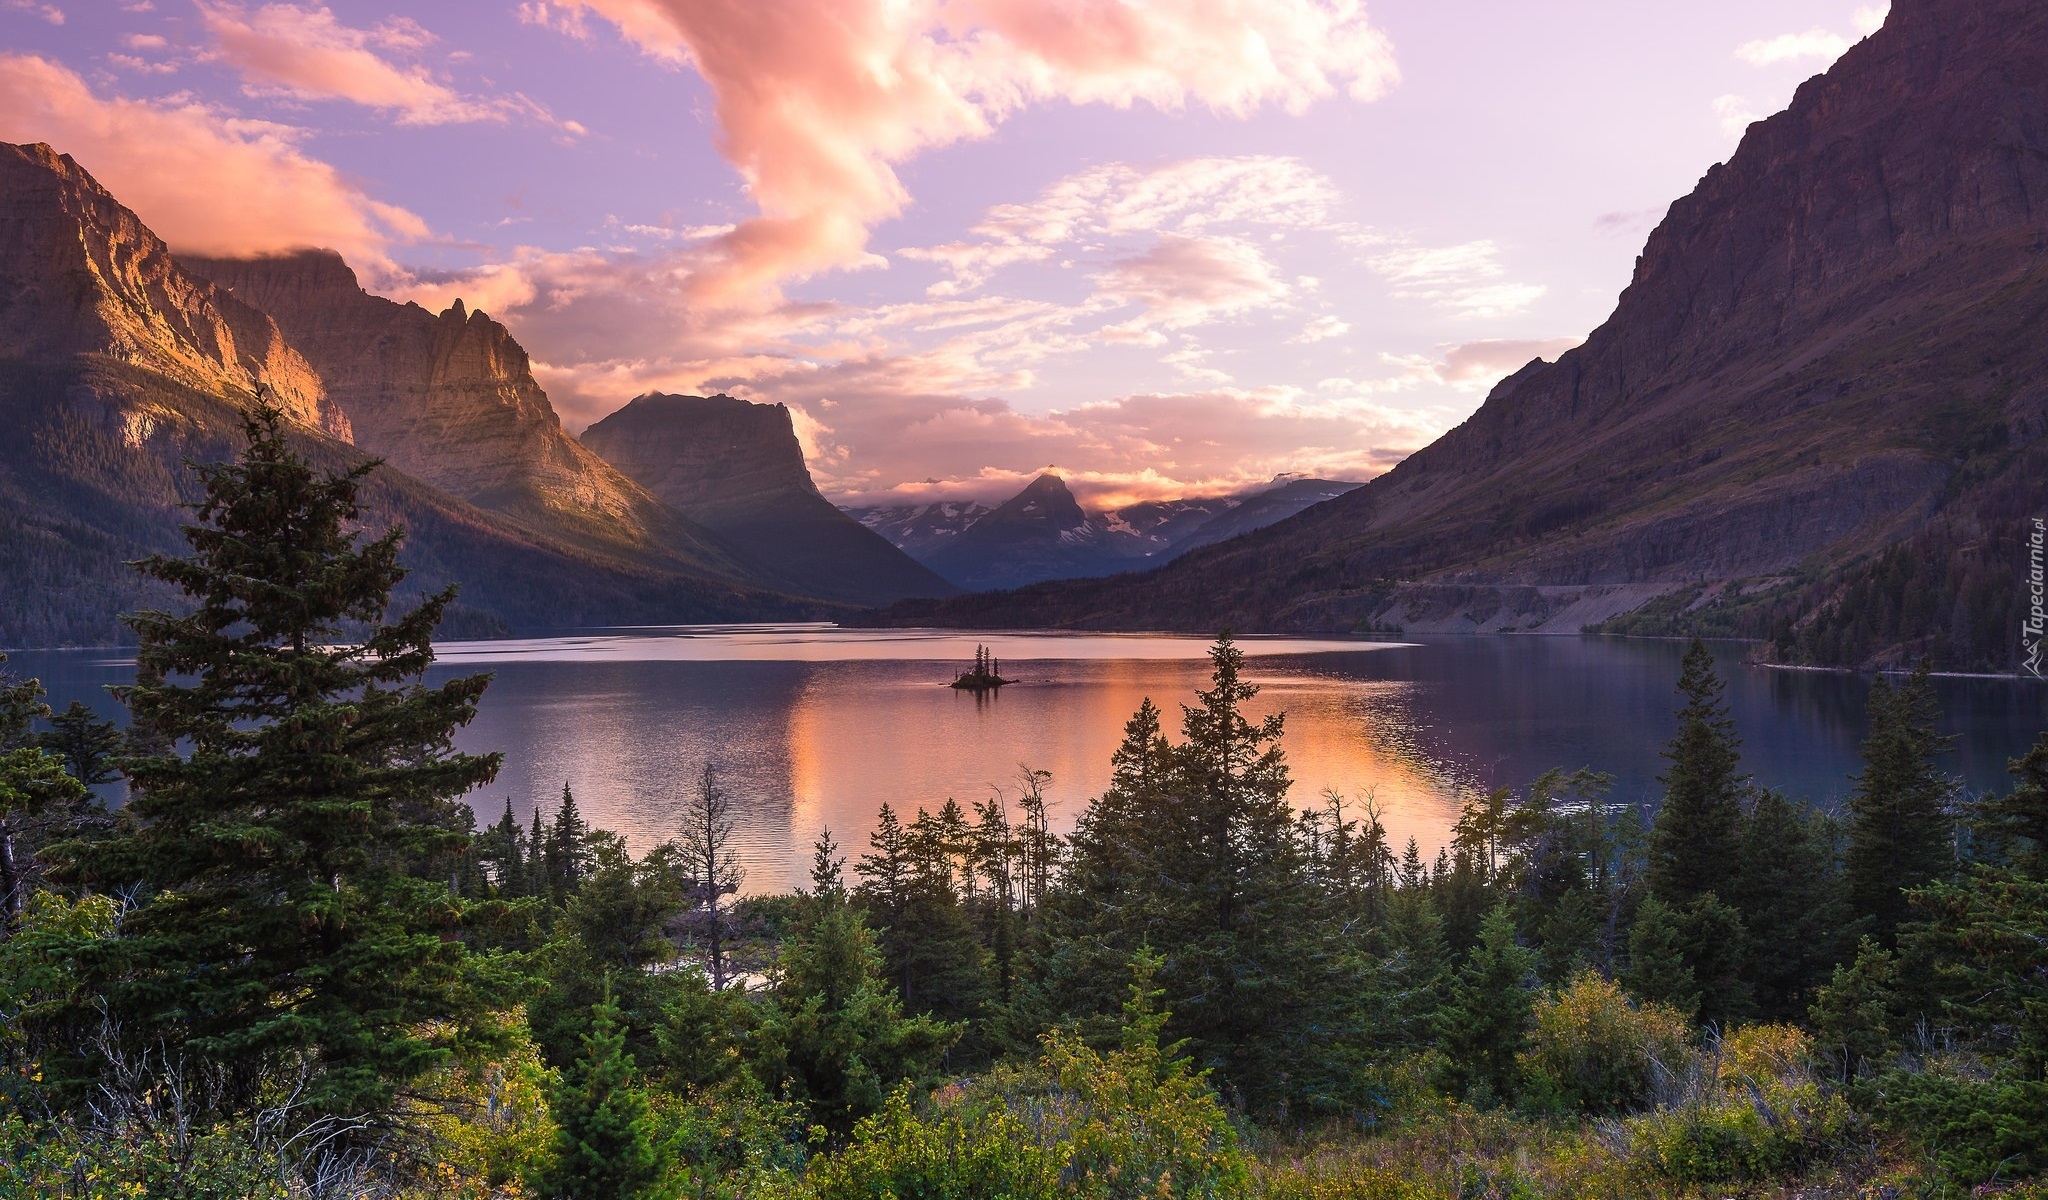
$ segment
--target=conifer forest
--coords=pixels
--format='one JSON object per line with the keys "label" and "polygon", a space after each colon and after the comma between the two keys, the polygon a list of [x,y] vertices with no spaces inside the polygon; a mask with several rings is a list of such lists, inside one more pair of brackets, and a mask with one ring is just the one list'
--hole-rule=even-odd
{"label": "conifer forest", "polygon": [[[668,841],[639,856],[581,815],[573,791],[530,817],[478,821],[462,798],[494,778],[498,757],[454,749],[489,686],[483,675],[424,682],[452,590],[393,606],[403,531],[363,534],[356,494],[367,470],[317,470],[291,448],[280,411],[258,406],[237,460],[206,468],[185,551],[136,564],[166,606],[128,618],[139,647],[123,728],[78,705],[52,713],[36,680],[9,677],[0,702],[0,1197],[771,1198],[1358,1197],[2048,1196],[2048,736],[1989,794],[1964,794],[1946,773],[1928,670],[1877,680],[1861,771],[1841,811],[1812,810],[1749,774],[1711,657],[1695,640],[1670,698],[1678,723],[1654,810],[1613,803],[1597,770],[1556,771],[1469,802],[1441,852],[1392,841],[1371,798],[1292,788],[1283,717],[1249,718],[1241,649],[1219,637],[1206,689],[1139,707],[1124,727],[1110,783],[1061,834],[1048,814],[1049,775],[1029,767],[991,800],[883,808],[865,845],[820,839],[806,888],[784,896],[750,891],[733,844],[738,797],[713,763],[674,783],[682,814]],[[112,808],[92,789],[118,779],[129,799]]]}

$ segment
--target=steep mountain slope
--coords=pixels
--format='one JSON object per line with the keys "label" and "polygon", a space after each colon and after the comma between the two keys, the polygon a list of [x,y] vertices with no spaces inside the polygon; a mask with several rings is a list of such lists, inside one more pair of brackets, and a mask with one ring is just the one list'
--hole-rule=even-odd
{"label": "steep mountain slope", "polygon": [[350,437],[349,420],[328,399],[319,375],[286,340],[273,320],[221,289],[180,271],[167,246],[70,159],[47,146],[0,143],[0,359],[58,363],[88,353],[148,370],[176,383],[209,391],[267,385],[294,419],[344,439]]}
{"label": "steep mountain slope", "polygon": [[727,396],[699,397],[649,393],[586,429],[581,442],[678,512],[725,537],[792,590],[853,603],[879,604],[911,596],[947,596],[958,590],[825,500],[817,491],[807,469],[788,409],[782,405],[758,405]]}
{"label": "steep mountain slope", "polygon": [[[303,450],[322,464],[339,467],[369,457],[340,437],[352,432],[348,417],[267,315],[179,267],[161,241],[74,162],[42,146],[0,146],[0,449],[0,559],[8,584],[0,593],[0,645],[103,644],[121,637],[117,614],[160,599],[121,564],[144,554],[183,546],[176,531],[196,490],[184,460],[219,461],[239,444],[239,415],[257,383],[271,386],[301,426]],[[736,581],[722,559],[691,559],[666,545],[640,546],[569,536],[547,524],[484,510],[393,468],[375,473],[365,497],[373,526],[399,521],[408,527],[409,595],[461,580],[464,601],[447,628],[451,636],[539,625],[819,616],[837,610]],[[662,520],[683,523],[648,499]]]}
{"label": "steep mountain slope", "polygon": [[401,304],[366,293],[345,261],[332,251],[311,250],[284,256],[235,260],[179,256],[179,264],[274,317],[285,336],[316,368],[332,403],[347,415],[355,443],[405,472],[472,503],[512,515],[572,537],[618,543],[624,550],[659,544],[743,576],[745,569],[719,540],[674,519],[655,498],[569,435],[531,371],[528,356],[503,325],[457,302],[437,317],[416,304]]}
{"label": "steep mountain slope", "polygon": [[[1731,161],[1713,168],[1652,234],[1613,316],[1579,348],[1505,379],[1470,419],[1368,486],[1252,536],[1194,553],[1153,575],[896,612],[891,619],[1132,627],[1570,629],[1661,602],[1665,626],[1758,631],[1826,658],[1805,631],[1839,620],[1852,582],[1885,547],[1938,527],[1943,543],[1973,545],[2019,569],[2018,514],[2048,500],[2048,336],[2048,8],[2034,0],[1897,0],[1884,27],[1799,91],[1787,111],[1751,127]],[[1951,661],[1994,660],[2011,669],[2016,627],[1958,638],[1960,592],[1929,598],[1924,619],[1889,646],[1854,640],[1873,659],[1937,649]]]}
{"label": "steep mountain slope", "polygon": [[1362,485],[1356,482],[1306,478],[1284,478],[1271,487],[1232,499],[1228,507],[1171,540],[1175,556],[1277,523],[1315,505],[1355,490]]}

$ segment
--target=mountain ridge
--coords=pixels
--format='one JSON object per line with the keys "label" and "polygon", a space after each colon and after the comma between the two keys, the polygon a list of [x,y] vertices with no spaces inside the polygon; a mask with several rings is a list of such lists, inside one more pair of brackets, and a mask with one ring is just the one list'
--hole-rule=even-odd
{"label": "mountain ridge", "polygon": [[1850,636],[1827,654],[1814,631],[1842,623],[1848,578],[1885,550],[1940,522],[1991,557],[2017,553],[2015,508],[2040,476],[2048,359],[2039,334],[2048,311],[2048,10],[2017,0],[1901,0],[1883,27],[1798,91],[1787,110],[1750,127],[1729,162],[1714,165],[1654,230],[1612,316],[1579,347],[1505,378],[1468,420],[1356,492],[1135,579],[1031,588],[1002,597],[896,609],[887,621],[1131,628],[1576,630],[1665,604],[1654,631],[1716,630],[1770,638],[1793,657],[1886,660],[1940,650],[1951,663],[2010,662],[2015,622],[1996,597],[1939,596],[1936,608],[1972,607],[1966,638],[1952,616],[1929,617],[1884,645]]}

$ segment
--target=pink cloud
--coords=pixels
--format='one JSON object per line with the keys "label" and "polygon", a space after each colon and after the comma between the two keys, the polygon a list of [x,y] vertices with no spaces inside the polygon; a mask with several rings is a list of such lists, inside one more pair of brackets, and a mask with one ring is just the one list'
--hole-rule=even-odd
{"label": "pink cloud", "polygon": [[1177,329],[1262,307],[1286,297],[1289,289],[1258,249],[1246,240],[1226,237],[1192,237],[1168,233],[1143,253],[1113,262],[1108,269],[1094,276],[1100,295],[1120,303],[1136,303],[1145,310],[1142,316],[1106,332],[1136,340],[1155,341],[1158,329]]}
{"label": "pink cloud", "polygon": [[759,213],[716,244],[717,257],[692,285],[706,300],[734,301],[772,289],[782,280],[881,264],[866,244],[873,226],[903,212],[910,196],[894,168],[926,149],[988,135],[1004,118],[1027,105],[1051,100],[1177,109],[1194,104],[1243,115],[1270,104],[1294,110],[1342,91],[1361,101],[1375,98],[1398,78],[1390,47],[1354,0],[1218,0],[1158,6],[1127,0],[569,0],[567,4],[535,5],[525,19],[553,24],[565,10],[597,13],[652,56],[697,69],[717,96],[722,151],[746,181]]}
{"label": "pink cloud", "polygon": [[373,200],[327,165],[304,154],[289,127],[234,119],[190,100],[151,102],[96,95],[79,76],[63,66],[32,55],[0,54],[0,140],[48,143],[73,156],[178,251],[223,255],[272,253],[309,246],[335,247],[361,266],[388,267],[390,246],[427,237],[426,223],[405,209]]}
{"label": "pink cloud", "polygon": [[269,3],[252,12],[234,5],[201,2],[198,8],[206,27],[216,40],[219,56],[243,75],[253,91],[274,90],[302,99],[340,99],[396,114],[400,124],[423,125],[507,120],[516,115],[556,123],[541,106],[522,96],[472,98],[437,80],[422,66],[397,64],[376,53],[377,49],[405,52],[420,50],[434,41],[433,35],[411,19],[394,18],[368,30],[342,25],[328,8]]}

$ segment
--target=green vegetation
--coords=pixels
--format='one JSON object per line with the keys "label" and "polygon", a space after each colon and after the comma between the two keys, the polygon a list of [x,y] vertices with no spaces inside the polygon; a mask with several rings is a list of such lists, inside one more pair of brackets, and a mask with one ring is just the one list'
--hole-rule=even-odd
{"label": "green vegetation", "polygon": [[[1063,838],[1052,831],[1043,771],[982,803],[883,813],[853,867],[826,833],[803,893],[738,900],[731,797],[712,769],[689,781],[677,838],[638,857],[580,816],[573,793],[523,827],[510,810],[481,830],[459,798],[496,766],[451,747],[488,681],[423,682],[446,592],[393,615],[398,538],[355,534],[357,472],[323,476],[283,443],[276,412],[258,409],[240,462],[209,470],[189,556],[144,565],[189,597],[190,611],[136,616],[140,666],[119,740],[86,712],[49,715],[33,680],[0,685],[0,1196],[537,1198],[1178,1197],[1368,1198],[2048,1195],[2048,981],[2048,738],[2017,764],[2011,792],[1961,803],[1941,778],[1925,675],[1880,695],[1854,804],[1840,817],[1810,812],[1750,783],[1705,650],[1687,654],[1663,807],[1648,827],[1590,770],[1472,797],[1434,863],[1411,841],[1397,853],[1375,807],[1335,794],[1295,807],[1277,717],[1252,723],[1240,651],[1224,636],[1211,651],[1212,681],[1170,726],[1150,700],[1127,722],[1108,786]],[[132,800],[110,813],[85,785],[118,770]]]}

